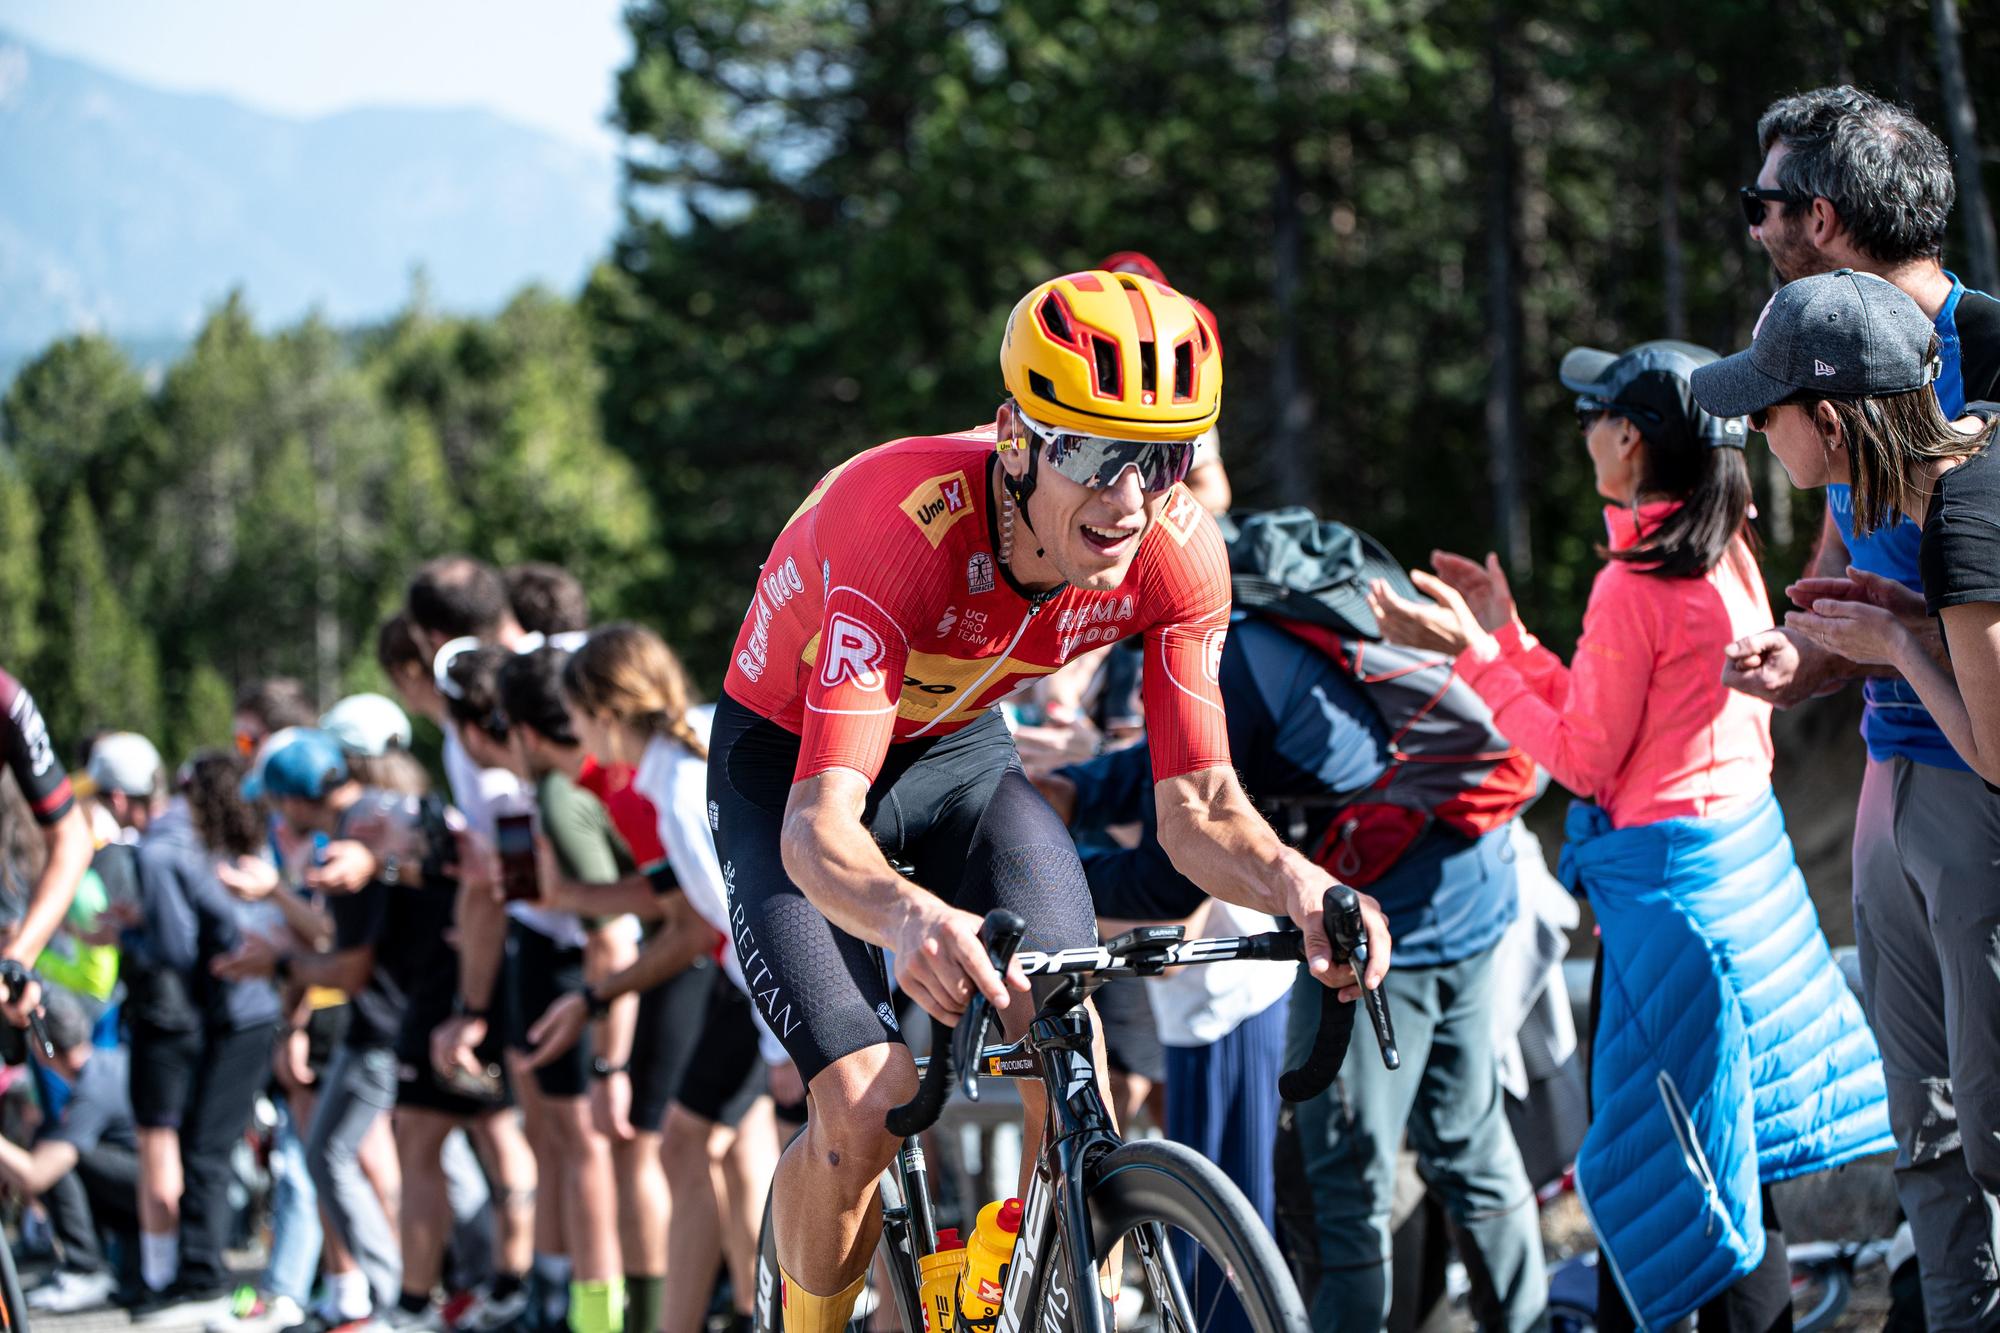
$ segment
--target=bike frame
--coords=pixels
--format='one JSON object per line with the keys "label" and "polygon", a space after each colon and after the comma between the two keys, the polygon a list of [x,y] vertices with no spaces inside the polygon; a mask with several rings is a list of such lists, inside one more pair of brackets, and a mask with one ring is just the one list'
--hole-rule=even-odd
{"label": "bike frame", "polygon": [[[1022,1227],[1006,1275],[995,1333],[1024,1333],[1031,1329],[1107,1333],[1099,1300],[1077,1300],[1073,1293],[1100,1290],[1087,1203],[1088,1174],[1096,1161],[1122,1143],[1101,1096],[1092,1051],[1095,1030],[1082,1003],[1087,988],[1072,980],[1044,1005],[1021,1042],[984,1047],[977,1060],[979,1076],[1041,1081],[1047,1097],[1048,1116],[1023,1205]],[[921,1305],[914,1281],[918,1257],[935,1251],[936,1237],[930,1209],[927,1165],[919,1140],[906,1140],[884,1178],[884,1235],[907,1259],[889,1265],[891,1289],[907,1328],[923,1328]],[[1185,1305],[1185,1298],[1163,1234],[1139,1236],[1141,1258]],[[1038,972],[1094,972],[1095,951],[1077,950],[1067,956],[1037,955]],[[1249,939],[1190,943],[1248,945]],[[1039,1310],[1030,1307],[1036,1295],[1043,1295]],[[1049,1267],[1066,1257],[1061,1273]]]}

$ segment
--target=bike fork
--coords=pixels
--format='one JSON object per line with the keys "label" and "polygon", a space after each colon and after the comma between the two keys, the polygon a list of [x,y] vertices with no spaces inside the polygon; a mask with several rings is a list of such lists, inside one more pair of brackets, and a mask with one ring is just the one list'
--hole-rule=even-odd
{"label": "bike fork", "polygon": [[1022,1227],[1003,1287],[1003,1302],[994,1333],[1107,1333],[1083,1180],[1083,1156],[1074,1139],[1067,1139],[1041,1154],[1024,1202]]}

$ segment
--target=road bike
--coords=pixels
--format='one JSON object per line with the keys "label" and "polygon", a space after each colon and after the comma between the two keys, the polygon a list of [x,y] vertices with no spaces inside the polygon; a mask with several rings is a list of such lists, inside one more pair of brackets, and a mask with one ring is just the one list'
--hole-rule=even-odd
{"label": "road bike", "polygon": [[[1049,1113],[1025,1196],[1019,1237],[1002,1279],[1002,1299],[992,1333],[1106,1333],[1114,1326],[1111,1308],[1128,1273],[1136,1280],[1144,1317],[1164,1333],[1204,1333],[1224,1310],[1239,1310],[1255,1333],[1292,1333],[1309,1328],[1302,1303],[1275,1242],[1254,1209],[1220,1168],[1182,1145],[1160,1140],[1124,1142],[1100,1098],[1088,994],[1112,976],[1157,976],[1167,968],[1246,960],[1296,963],[1303,958],[1302,935],[1294,927],[1252,936],[1187,940],[1180,926],[1141,927],[1105,943],[1045,953],[1018,950],[1026,923],[1009,911],[988,914],[980,936],[998,971],[1017,959],[1028,976],[1052,979],[1023,1039],[1007,1045],[984,1044],[993,1015],[984,997],[975,997],[957,1026],[933,1020],[931,1051],[916,1098],[889,1113],[887,1127],[903,1141],[883,1179],[883,1225],[865,1306],[892,1307],[907,1333],[927,1329],[919,1296],[919,1261],[937,1249],[933,1198],[920,1135],[937,1121],[952,1088],[977,1101],[980,1077],[1041,1081]],[[1280,1094],[1295,1103],[1323,1092],[1337,1075],[1352,1035],[1355,1008],[1324,987],[1318,1031],[1306,1061],[1280,1078]],[[1325,920],[1336,958],[1364,972],[1368,958],[1357,895],[1335,885],[1324,900]],[[754,1326],[761,1333],[783,1333],[779,1272],[768,1206],[758,1255]],[[1382,1058],[1393,1069],[1398,1062],[1386,999],[1375,989],[1364,993]],[[1192,1260],[1196,1250],[1214,1264],[1207,1281]],[[1113,1271],[1102,1269],[1116,1251],[1126,1260]]]}

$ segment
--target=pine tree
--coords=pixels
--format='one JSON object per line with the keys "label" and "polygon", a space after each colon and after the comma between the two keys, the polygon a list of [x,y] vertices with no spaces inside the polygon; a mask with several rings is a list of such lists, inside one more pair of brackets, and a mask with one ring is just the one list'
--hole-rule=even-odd
{"label": "pine tree", "polygon": [[64,505],[45,588],[45,621],[50,631],[35,686],[59,745],[72,745],[90,730],[111,727],[158,737],[162,713],[157,656],[153,640],[127,609],[111,578],[95,512],[82,490],[74,490]]}
{"label": "pine tree", "polygon": [[0,666],[23,678],[32,679],[43,641],[43,630],[39,617],[43,567],[40,549],[41,518],[32,490],[10,459],[0,460]]}

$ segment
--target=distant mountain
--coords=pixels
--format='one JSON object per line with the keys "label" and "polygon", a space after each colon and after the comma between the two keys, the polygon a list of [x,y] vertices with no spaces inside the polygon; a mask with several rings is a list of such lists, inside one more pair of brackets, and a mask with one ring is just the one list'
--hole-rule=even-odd
{"label": "distant mountain", "polygon": [[616,162],[478,110],[367,109],[303,121],[261,112],[220,97],[161,92],[36,49],[0,31],[0,364],[32,353],[54,337],[89,327],[129,340],[178,339],[192,331],[205,308],[239,285],[262,321],[287,322],[315,307],[342,324],[381,316],[407,297],[413,268],[425,269],[434,303],[446,309],[489,310],[530,280],[571,291],[606,245],[616,224]]}

